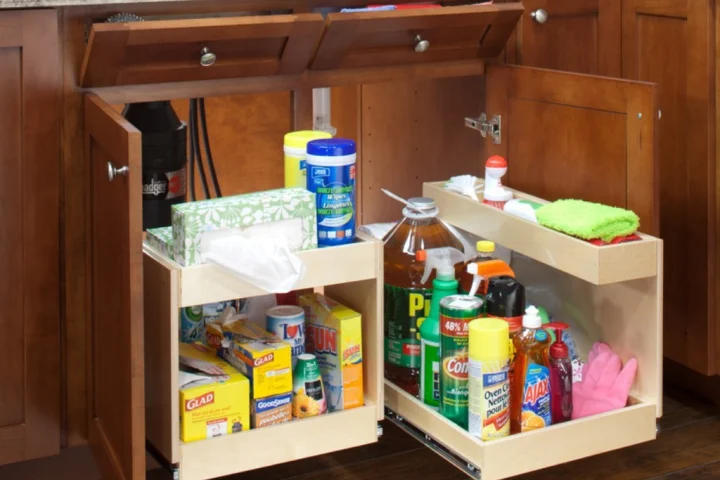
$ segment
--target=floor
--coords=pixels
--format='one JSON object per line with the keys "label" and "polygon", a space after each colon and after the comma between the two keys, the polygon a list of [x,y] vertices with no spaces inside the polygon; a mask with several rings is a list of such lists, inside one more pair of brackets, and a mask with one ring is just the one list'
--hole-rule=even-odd
{"label": "floor", "polygon": [[[669,390],[665,397],[665,413],[660,422],[661,432],[656,441],[579,461],[515,478],[514,480],[700,480],[720,479],[720,408],[676,390]],[[400,478],[439,480],[464,480],[469,478],[394,426],[385,422],[384,435],[378,444],[300,461],[229,477],[224,480],[393,480]],[[99,475],[86,448],[67,449],[60,456],[38,461],[0,467],[0,480],[99,480]],[[162,470],[154,470],[148,473],[148,480],[171,480],[170,474]]]}

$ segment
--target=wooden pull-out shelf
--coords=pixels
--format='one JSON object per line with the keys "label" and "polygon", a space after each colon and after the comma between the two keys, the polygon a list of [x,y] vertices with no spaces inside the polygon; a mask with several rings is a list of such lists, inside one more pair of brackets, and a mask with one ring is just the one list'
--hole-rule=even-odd
{"label": "wooden pull-out shelf", "polygon": [[[642,234],[642,240],[622,244],[599,247],[584,241],[538,225],[444,189],[444,182],[424,184],[423,194],[436,200],[443,219],[459,228],[489,240],[595,285],[603,285],[635,279],[657,276],[658,240]],[[523,198],[542,203],[547,202],[514,190],[515,198]]]}
{"label": "wooden pull-out shelf", "polygon": [[197,442],[180,443],[179,430],[178,374],[179,316],[181,307],[256,296],[267,293],[238,279],[215,265],[182,266],[162,256],[148,247],[144,246],[145,349],[146,435],[151,444],[172,464],[179,464],[180,476],[185,480],[197,480],[222,476],[377,442],[377,422],[384,418],[383,393],[382,289],[383,285],[382,242],[360,234],[357,242],[350,245],[298,252],[308,270],[297,288],[324,287],[325,294],[362,314],[364,396],[366,405],[358,408]]}
{"label": "wooden pull-out shelf", "polygon": [[[311,68],[315,70],[348,69],[492,58],[498,55],[503,49],[523,11],[521,3],[487,5],[350,13],[332,13],[328,15],[328,26]],[[416,51],[416,44],[420,41],[428,42],[424,51]]]}

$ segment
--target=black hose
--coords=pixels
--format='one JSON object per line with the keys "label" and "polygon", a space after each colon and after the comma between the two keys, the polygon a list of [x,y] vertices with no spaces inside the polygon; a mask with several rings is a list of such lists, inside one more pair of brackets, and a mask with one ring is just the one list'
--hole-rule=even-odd
{"label": "black hose", "polygon": [[206,119],[205,104],[205,99],[200,97],[199,102],[200,120],[202,128],[203,140],[207,163],[211,179],[216,193],[216,197],[222,197],[222,195],[213,160],[209,139]]}
{"label": "black hose", "polygon": [[193,107],[193,102],[191,98],[189,101],[189,108],[188,125],[189,133],[188,135],[190,139],[191,146],[189,154],[188,171],[189,201],[195,201],[196,197],[195,192],[195,182],[194,165],[195,161],[194,150],[192,147],[192,139],[193,123],[192,119]]}
{"label": "black hose", "polygon": [[203,188],[203,191],[206,199],[211,199],[210,194],[201,154],[199,146],[198,115],[197,99],[191,99],[191,114],[190,118],[192,123],[191,133],[193,154],[198,164],[198,169]]}

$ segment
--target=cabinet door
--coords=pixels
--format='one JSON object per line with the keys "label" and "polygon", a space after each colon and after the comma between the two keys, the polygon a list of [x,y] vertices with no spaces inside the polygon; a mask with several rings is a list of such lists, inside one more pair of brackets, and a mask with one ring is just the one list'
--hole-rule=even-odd
{"label": "cabinet door", "polygon": [[2,310],[0,317],[0,350],[4,367],[0,379],[0,464],[57,454],[60,446],[60,423],[59,286],[59,209],[58,102],[61,84],[56,11],[0,11],[0,219],[2,223],[0,230],[0,303]]}
{"label": "cabinet door", "polygon": [[509,166],[506,181],[509,186],[544,199],[575,198],[631,209],[639,215],[643,233],[655,234],[658,229],[657,176],[655,134],[657,114],[655,86],[651,84],[522,67],[489,66],[487,71],[486,110],[489,116],[500,115],[502,135],[500,144],[488,143],[487,153],[506,156]]}
{"label": "cabinet door", "polygon": [[662,117],[659,123],[661,230],[666,252],[665,265],[665,318],[683,320],[664,322],[664,352],[666,357],[704,374],[717,374],[715,362],[715,330],[718,322],[715,312],[715,204],[714,97],[713,0],[624,0],[622,28],[623,56],[623,78],[658,82]]}
{"label": "cabinet door", "polygon": [[88,245],[90,245],[88,272],[90,280],[89,373],[90,408],[89,441],[103,474],[103,478],[125,480],[145,478],[144,378],[142,242],[141,134],[112,108],[93,94],[85,98],[85,128],[87,161],[90,172],[90,189],[88,203],[90,223]]}
{"label": "cabinet door", "polygon": [[523,65],[607,76],[619,77],[621,69],[621,0],[524,0],[525,9],[520,28],[519,63]]}

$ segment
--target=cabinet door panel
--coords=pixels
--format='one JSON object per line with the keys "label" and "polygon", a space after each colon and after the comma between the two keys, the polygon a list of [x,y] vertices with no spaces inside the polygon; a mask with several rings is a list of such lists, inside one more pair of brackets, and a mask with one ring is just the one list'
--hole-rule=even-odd
{"label": "cabinet door panel", "polygon": [[[88,95],[85,101],[86,150],[91,182],[89,199],[90,237],[89,271],[91,280],[89,341],[90,361],[89,371],[90,409],[90,444],[105,478],[123,480],[142,479],[145,475],[144,378],[142,251],[141,134],[112,108],[94,95]],[[110,169],[118,172],[110,179]]]}
{"label": "cabinet door panel", "polygon": [[[621,23],[621,0],[524,0],[525,9],[521,24],[520,64],[524,65],[583,73],[619,77],[621,69],[620,27]],[[538,21],[542,14],[541,10],[547,13],[547,19],[542,23]]]}
{"label": "cabinet door panel", "polygon": [[715,182],[713,84],[712,58],[713,10],[711,0],[624,0],[622,29],[623,47],[623,77],[658,83],[662,119],[658,124],[660,176],[661,236],[666,243],[665,274],[665,318],[682,320],[664,322],[664,354],[671,359],[704,374],[716,373],[714,354],[716,321],[714,300],[715,292]]}
{"label": "cabinet door panel", "polygon": [[492,66],[488,68],[486,110],[489,115],[500,115],[502,119],[502,142],[498,145],[488,143],[488,155],[499,154],[508,158],[509,168],[506,180],[509,186],[545,199],[578,198],[630,209],[639,214],[642,232],[653,234],[658,230],[658,208],[657,203],[655,129],[657,111],[654,85],[648,84],[522,67]]}
{"label": "cabinet door panel", "polygon": [[59,280],[58,107],[60,72],[56,13],[52,11],[0,12],[0,152],[0,272],[0,303],[2,307],[0,318],[0,350],[5,368],[0,378],[0,464],[57,454],[60,444]]}

